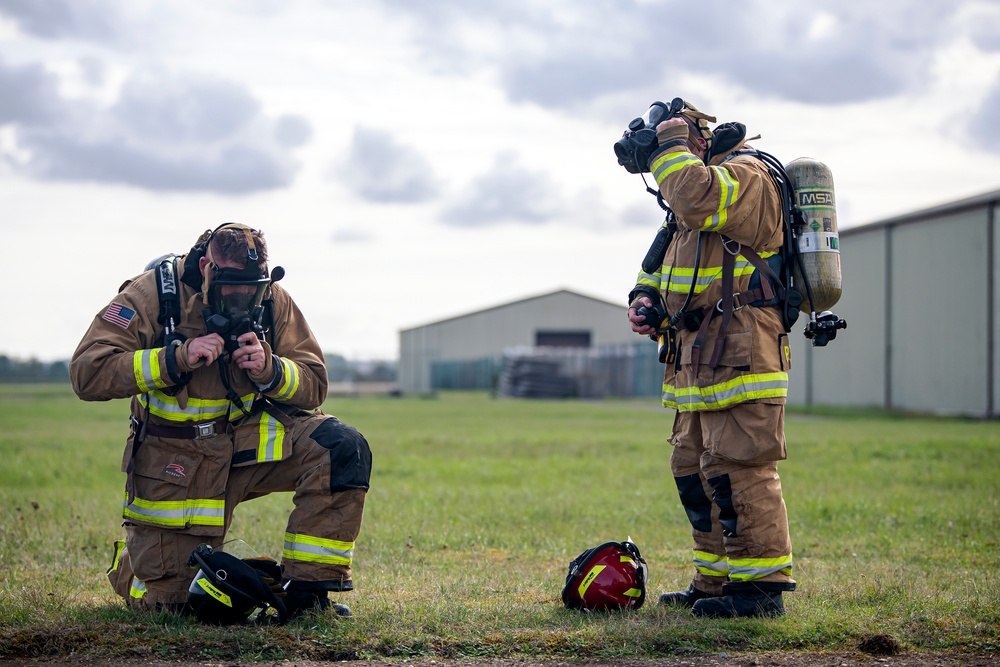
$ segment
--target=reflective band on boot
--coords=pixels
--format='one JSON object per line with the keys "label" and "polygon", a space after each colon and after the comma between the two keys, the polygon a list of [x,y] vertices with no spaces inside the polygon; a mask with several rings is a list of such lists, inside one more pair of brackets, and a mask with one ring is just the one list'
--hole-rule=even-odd
{"label": "reflective band on boot", "polygon": [[354,543],[327,539],[286,532],[282,558],[307,562],[340,565],[350,566],[353,556]]}
{"label": "reflective band on boot", "polygon": [[775,558],[759,558],[729,559],[729,577],[731,581],[753,581],[777,572],[789,576],[792,572],[792,555]]}
{"label": "reflective band on boot", "polygon": [[145,584],[137,578],[133,577],[129,593],[130,597],[134,599],[140,599],[147,593],[147,588]]}
{"label": "reflective band on boot", "polygon": [[694,565],[699,572],[705,576],[718,577],[725,577],[731,573],[731,565],[726,556],[720,556],[703,551],[695,550],[693,560]]}

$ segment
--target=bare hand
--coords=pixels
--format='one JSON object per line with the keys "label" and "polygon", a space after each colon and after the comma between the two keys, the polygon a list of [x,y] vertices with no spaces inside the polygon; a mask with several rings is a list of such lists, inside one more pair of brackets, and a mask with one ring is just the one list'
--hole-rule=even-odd
{"label": "bare hand", "polygon": [[193,368],[199,366],[203,360],[205,366],[211,365],[224,352],[224,342],[221,336],[215,333],[203,335],[190,340],[187,346],[187,361],[189,366]]}
{"label": "bare hand", "polygon": [[[656,332],[655,328],[645,323],[646,317],[643,315],[638,315],[636,307],[630,307],[628,311],[628,318],[630,322],[632,331],[639,334],[646,335],[650,335]],[[637,302],[640,306],[644,306],[648,308],[652,308],[652,301],[647,297],[640,297]]]}
{"label": "bare hand", "polygon": [[242,345],[232,355],[233,360],[238,367],[246,371],[251,375],[258,376],[264,371],[267,363],[264,350],[256,334],[252,332],[248,332],[238,336],[237,341]]}

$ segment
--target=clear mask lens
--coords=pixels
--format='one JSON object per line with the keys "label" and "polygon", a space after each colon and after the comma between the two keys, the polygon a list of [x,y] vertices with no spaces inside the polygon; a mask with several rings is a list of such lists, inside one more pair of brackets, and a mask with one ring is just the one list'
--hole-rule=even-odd
{"label": "clear mask lens", "polygon": [[216,313],[230,318],[249,313],[262,302],[267,282],[256,284],[212,284],[210,291],[210,305]]}
{"label": "clear mask lens", "polygon": [[665,106],[662,102],[655,102],[649,108],[643,116],[644,126],[648,128],[655,128],[667,115],[667,110]]}

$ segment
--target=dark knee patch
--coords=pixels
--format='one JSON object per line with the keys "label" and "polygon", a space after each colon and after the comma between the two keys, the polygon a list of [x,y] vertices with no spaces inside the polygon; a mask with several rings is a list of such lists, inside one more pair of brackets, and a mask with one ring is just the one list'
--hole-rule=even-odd
{"label": "dark knee patch", "polygon": [[322,422],[309,436],[320,445],[329,450],[331,467],[330,490],[334,492],[352,489],[369,489],[372,461],[370,447],[363,435],[354,428],[343,423],[335,418],[331,417]]}
{"label": "dark knee patch", "polygon": [[715,503],[720,509],[720,515],[719,519],[722,526],[724,536],[729,537],[735,537],[737,534],[737,514],[733,503],[732,494],[732,488],[729,475],[721,475],[721,476],[708,479],[708,483],[713,487],[713,499]]}
{"label": "dark knee patch", "polygon": [[704,490],[700,475],[695,474],[674,478],[679,494],[682,505],[693,528],[698,531],[708,533],[712,530],[711,516],[712,504]]}

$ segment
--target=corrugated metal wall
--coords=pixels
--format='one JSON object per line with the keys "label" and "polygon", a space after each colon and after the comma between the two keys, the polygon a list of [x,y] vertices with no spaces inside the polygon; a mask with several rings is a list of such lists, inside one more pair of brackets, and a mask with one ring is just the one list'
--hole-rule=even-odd
{"label": "corrugated metal wall", "polygon": [[[997,314],[1000,310],[1000,190],[980,196],[841,232],[843,295],[834,310],[849,323],[827,347],[813,348],[803,336],[804,314],[790,336],[793,350],[789,404],[806,405],[872,406],[889,409],[1000,418],[1000,345]],[[625,320],[625,308],[564,291],[401,332],[400,384],[405,392],[425,392],[433,389],[432,372],[447,385],[472,372],[460,362],[467,361],[494,379],[500,355],[512,346],[532,346],[534,332],[540,329],[585,329],[593,331],[592,346],[636,345],[637,354],[618,362],[639,364],[633,375],[642,379],[636,394],[659,392],[654,344],[636,340]]]}
{"label": "corrugated metal wall", "polygon": [[433,382],[434,375],[452,377],[467,371],[442,362],[471,362],[479,364],[484,359],[501,356],[506,349],[517,346],[530,347],[535,345],[535,336],[540,331],[588,331],[592,347],[633,343],[635,338],[628,324],[625,304],[618,305],[566,290],[555,292],[525,299],[400,332],[400,389],[409,393],[426,393],[436,388]]}
{"label": "corrugated metal wall", "polygon": [[817,405],[854,405],[982,417],[999,417],[997,402],[1000,386],[996,313],[1000,307],[1000,253],[997,208],[999,191],[936,208],[841,232],[843,295],[835,310],[849,324],[827,348],[812,348],[797,326],[793,337],[793,370],[790,403]]}

